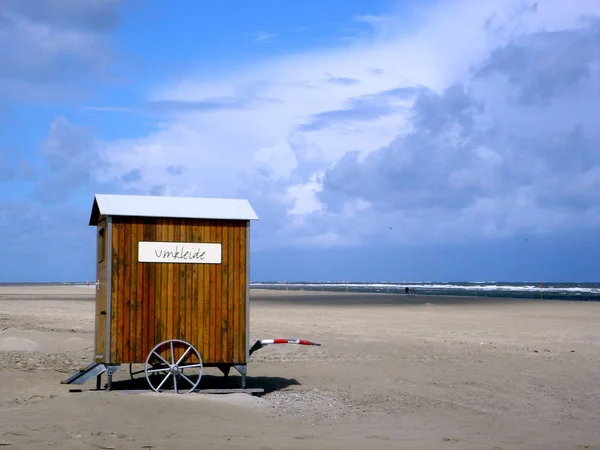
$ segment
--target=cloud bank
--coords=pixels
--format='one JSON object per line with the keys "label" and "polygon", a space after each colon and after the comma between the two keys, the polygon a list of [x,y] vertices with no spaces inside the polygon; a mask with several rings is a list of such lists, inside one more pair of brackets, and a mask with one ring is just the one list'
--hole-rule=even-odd
{"label": "cloud bank", "polygon": [[[154,90],[148,102],[178,105],[150,135],[127,141],[105,143],[99,155],[108,165],[98,178],[119,180],[130,191],[183,195],[250,197],[264,220],[259,229],[260,246],[302,245],[344,246],[378,242],[461,242],[532,233],[546,233],[599,223],[600,137],[595,123],[600,103],[600,6],[595,2],[543,2],[485,3],[457,2],[427,11],[416,32],[388,37],[389,33],[350,47],[292,55],[245,68],[220,81],[194,77]],[[393,18],[378,18],[377,23],[393,23]],[[224,107],[191,107],[218,103]],[[245,100],[215,102],[214,98]]]}
{"label": "cloud bank", "polygon": [[[598,227],[600,219],[600,132],[595,124],[600,108],[600,3],[593,1],[513,1],[500,3],[493,1],[441,2],[438,6],[422,8],[418,21],[406,32],[394,14],[357,18],[373,27],[371,35],[362,34],[346,46],[281,55],[210,77],[200,71],[152,88],[143,104],[89,104],[88,113],[117,116],[124,123],[135,114],[156,120],[152,132],[128,139],[103,140],[68,116],[55,117],[38,152],[48,170],[39,174],[31,198],[43,206],[20,208],[13,202],[0,203],[0,226],[16,221],[19,214],[27,214],[29,227],[49,221],[49,214],[69,218],[72,235],[83,238],[75,229],[87,223],[88,204],[94,192],[249,198],[262,220],[254,228],[253,249],[269,250],[293,247],[317,249],[474,243]],[[98,2],[84,10],[69,0],[61,0],[52,11],[42,2],[10,2],[0,15],[0,48],[7,55],[0,64],[0,100],[11,98],[17,86],[28,86],[27,95],[41,96],[70,91],[64,80],[76,70],[84,80],[105,70],[111,57],[110,37],[120,19],[122,4],[117,1]],[[15,161],[0,158],[0,180],[13,180],[23,172]],[[60,214],[74,203],[79,204],[79,213]]]}

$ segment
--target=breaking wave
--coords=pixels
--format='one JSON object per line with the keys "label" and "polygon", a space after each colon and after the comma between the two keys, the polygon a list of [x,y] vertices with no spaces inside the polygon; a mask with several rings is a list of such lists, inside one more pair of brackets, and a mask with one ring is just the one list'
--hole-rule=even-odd
{"label": "breaking wave", "polygon": [[404,293],[406,288],[414,289],[415,294],[493,297],[557,299],[573,300],[600,301],[600,283],[536,283],[530,282],[514,283],[474,281],[473,282],[325,282],[252,282],[250,287],[259,288],[284,289],[324,290],[358,292]]}

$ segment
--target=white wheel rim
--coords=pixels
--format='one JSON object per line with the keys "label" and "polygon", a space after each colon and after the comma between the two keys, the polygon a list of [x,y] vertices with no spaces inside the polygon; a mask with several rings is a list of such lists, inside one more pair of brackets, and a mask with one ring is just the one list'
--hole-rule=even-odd
{"label": "white wheel rim", "polygon": [[[147,381],[152,390],[158,393],[168,380],[172,379],[175,393],[189,393],[195,390],[201,380],[203,373],[203,368],[202,359],[199,353],[192,345],[185,341],[176,339],[160,342],[149,353],[146,360],[145,371]],[[182,356],[175,360],[175,344],[178,344],[184,348]],[[186,364],[186,360],[190,355],[195,355],[198,359],[199,363]],[[158,358],[162,363],[162,367],[156,369],[155,365],[150,364],[151,358]],[[161,347],[166,347],[168,352],[167,358],[163,358],[158,351]],[[151,379],[153,375],[157,375],[159,382],[156,386]],[[193,378],[197,372],[197,378],[194,382]],[[187,390],[181,389],[187,387]]]}

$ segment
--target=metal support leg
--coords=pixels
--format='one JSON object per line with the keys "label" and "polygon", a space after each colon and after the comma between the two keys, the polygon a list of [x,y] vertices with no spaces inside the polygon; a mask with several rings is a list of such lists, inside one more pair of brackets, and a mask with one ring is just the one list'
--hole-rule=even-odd
{"label": "metal support leg", "polygon": [[99,390],[101,389],[101,374],[99,375],[97,375],[96,380],[96,389]]}
{"label": "metal support leg", "polygon": [[107,390],[111,391],[112,385],[112,378],[113,374],[117,372],[117,371],[120,367],[120,365],[110,365],[112,366],[108,366],[106,373],[107,373]]}
{"label": "metal support leg", "polygon": [[246,384],[247,366],[245,365],[235,365],[234,367],[241,375],[241,388],[244,389],[246,388]]}

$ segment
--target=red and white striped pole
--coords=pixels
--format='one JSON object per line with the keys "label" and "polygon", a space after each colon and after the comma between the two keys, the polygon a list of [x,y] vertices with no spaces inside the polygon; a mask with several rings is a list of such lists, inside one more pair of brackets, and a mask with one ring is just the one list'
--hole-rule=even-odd
{"label": "red and white striped pole", "polygon": [[266,345],[273,344],[287,344],[308,345],[319,346],[322,344],[312,342],[307,340],[299,339],[288,339],[279,338],[275,339],[267,339],[257,340],[250,350],[250,354],[261,348]]}

